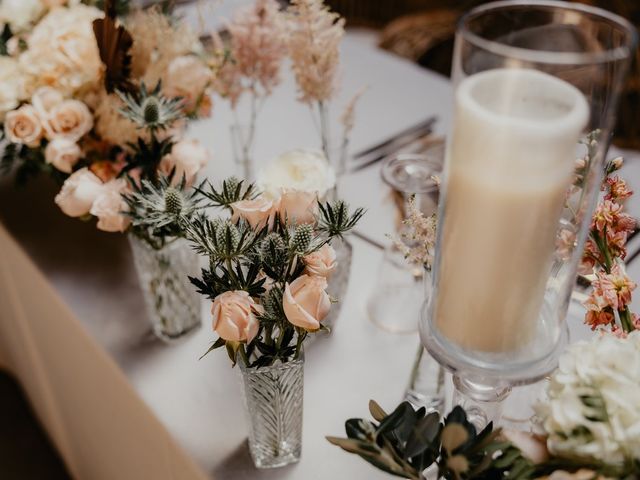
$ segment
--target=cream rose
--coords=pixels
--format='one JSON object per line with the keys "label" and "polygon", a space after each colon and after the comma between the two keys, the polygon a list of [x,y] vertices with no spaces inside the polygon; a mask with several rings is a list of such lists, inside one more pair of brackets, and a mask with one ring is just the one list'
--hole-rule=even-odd
{"label": "cream rose", "polygon": [[19,99],[21,96],[21,76],[18,64],[15,59],[5,56],[0,56],[0,122],[4,119],[6,112],[13,110],[19,105]]}
{"label": "cream rose", "polygon": [[296,190],[316,193],[319,197],[323,197],[327,191],[334,187],[336,180],[335,173],[327,161],[323,153],[318,150],[304,149],[297,149],[285,153],[269,163],[259,176],[258,184],[262,190],[275,194],[281,189]]}
{"label": "cream rose", "polygon": [[77,100],[64,100],[50,110],[47,120],[44,125],[45,129],[45,133],[48,139],[59,138],[65,138],[76,141],[90,131],[93,126],[93,117],[87,106],[83,103]]}
{"label": "cream rose", "polygon": [[261,228],[268,224],[272,227],[275,209],[278,205],[263,195],[261,195],[252,200],[243,200],[231,204],[233,214],[231,220],[235,222],[240,218],[245,220],[255,229]]}
{"label": "cream rose", "polygon": [[175,174],[173,183],[179,183],[184,175],[186,179],[187,183],[192,183],[195,179],[198,173],[207,163],[209,159],[209,154],[206,148],[201,145],[196,139],[188,139],[179,141],[173,146],[170,154],[165,156],[161,161],[160,168],[163,173],[168,174],[175,166]]}
{"label": "cream rose", "polygon": [[[29,97],[38,87],[47,85],[54,87],[66,96],[82,95],[92,90],[100,84],[103,68],[92,26],[92,21],[104,15],[99,9],[77,3],[67,8],[54,8],[42,18],[32,30],[27,40],[28,48],[18,58],[24,77],[25,96]],[[24,0],[13,0],[19,2]]]}
{"label": "cream rose", "polygon": [[227,341],[244,342],[250,343],[254,339],[258,332],[259,328],[259,323],[256,314],[260,312],[261,308],[249,295],[247,291],[228,291],[219,295],[214,299],[211,310],[212,316],[212,328],[220,337]]}
{"label": "cream rose", "polygon": [[183,97],[186,111],[193,111],[197,106],[198,99],[204,94],[206,88],[212,80],[212,75],[211,70],[204,65],[203,62],[193,55],[187,55],[178,57],[172,60],[168,67],[163,84],[165,95],[172,97]]}
{"label": "cream rose", "polygon": [[329,296],[326,291],[327,286],[327,282],[325,278],[316,276],[302,275],[292,282],[285,285],[285,290],[283,298],[283,307],[285,315],[288,321],[294,325],[309,331],[317,331],[320,327],[320,322],[325,318],[329,311],[331,306],[331,302]]}
{"label": "cream rose", "polygon": [[329,244],[325,244],[320,249],[305,256],[303,259],[305,266],[305,272],[310,275],[314,275],[324,277],[328,279],[337,266],[336,256],[336,252]]}
{"label": "cream rose", "polygon": [[31,103],[37,112],[41,120],[45,121],[50,118],[52,110],[64,101],[63,95],[56,89],[48,86],[44,86],[37,89],[33,94],[31,98]]}
{"label": "cream rose", "polygon": [[73,173],[64,183],[61,190],[55,198],[55,202],[66,215],[73,217],[80,217],[89,213],[95,200],[100,196],[104,187],[100,179],[85,167]]}
{"label": "cream rose", "polygon": [[5,130],[5,135],[11,143],[15,143],[24,144],[31,147],[35,147],[39,145],[43,130],[41,123],[34,108],[28,104],[23,106],[6,114],[4,126]]}
{"label": "cream rose", "polygon": [[279,198],[279,204],[278,208],[281,218],[286,218],[290,221],[300,224],[309,224],[315,222],[315,215],[317,208],[317,197],[316,193],[296,190],[283,190]]}
{"label": "cream rose", "polygon": [[124,232],[131,223],[130,218],[124,213],[127,209],[127,205],[122,196],[122,192],[126,190],[127,184],[124,179],[115,179],[104,184],[101,192],[95,200],[89,212],[98,218],[97,227],[98,229],[109,232]]}
{"label": "cream rose", "polygon": [[45,152],[45,162],[51,164],[57,169],[66,173],[71,173],[73,167],[78,161],[82,155],[82,152],[78,145],[73,141],[65,138],[55,138],[46,145]]}

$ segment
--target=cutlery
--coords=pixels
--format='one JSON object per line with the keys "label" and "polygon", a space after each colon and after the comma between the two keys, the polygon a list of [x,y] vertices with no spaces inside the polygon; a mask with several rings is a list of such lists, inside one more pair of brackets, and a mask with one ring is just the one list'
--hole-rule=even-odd
{"label": "cutlery", "polygon": [[358,162],[349,168],[349,173],[354,173],[370,166],[398,152],[409,153],[419,153],[424,146],[425,138],[429,136],[433,131],[432,124],[429,126],[425,126],[420,130],[411,135],[402,137],[383,148],[376,151],[376,153],[363,158]]}
{"label": "cutlery", "polygon": [[437,118],[438,117],[432,116],[427,119],[404,130],[397,133],[391,137],[385,140],[380,143],[368,148],[353,155],[352,159],[358,159],[369,155],[392,144],[402,140],[403,138],[408,136],[412,138],[418,136],[426,129],[431,129]]}

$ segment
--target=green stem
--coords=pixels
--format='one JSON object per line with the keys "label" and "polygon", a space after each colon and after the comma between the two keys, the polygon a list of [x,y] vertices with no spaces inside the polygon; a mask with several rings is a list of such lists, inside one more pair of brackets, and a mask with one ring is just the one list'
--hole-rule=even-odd
{"label": "green stem", "polygon": [[627,305],[623,310],[618,311],[621,324],[623,330],[627,333],[634,331],[635,327],[633,323],[631,313]]}
{"label": "green stem", "polygon": [[243,344],[241,344],[239,350],[238,350],[243,361],[245,366],[248,367],[249,367],[250,362],[245,349],[246,346]]}

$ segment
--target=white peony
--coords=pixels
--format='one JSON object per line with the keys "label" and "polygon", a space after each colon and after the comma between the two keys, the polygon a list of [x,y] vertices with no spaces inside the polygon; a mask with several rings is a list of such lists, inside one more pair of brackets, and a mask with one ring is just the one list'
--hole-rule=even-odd
{"label": "white peony", "polygon": [[558,370],[553,374],[548,389],[548,401],[536,407],[549,436],[548,445],[550,452],[561,455],[575,455],[594,458],[609,463],[621,463],[626,458],[640,458],[640,331],[634,331],[625,338],[619,338],[611,334],[596,335],[590,342],[579,342],[570,346],[565,354],[561,357]]}
{"label": "white peony", "polygon": [[18,107],[21,94],[21,76],[19,67],[17,61],[10,57],[4,56],[0,56],[0,122],[4,120],[6,113]]}
{"label": "white peony", "polygon": [[45,6],[41,0],[2,0],[0,3],[0,25],[5,24],[9,24],[13,33],[18,33],[27,30],[44,12]]}
{"label": "white peony", "polygon": [[87,93],[98,85],[103,68],[93,30],[92,21],[103,15],[101,11],[93,7],[80,4],[69,8],[54,8],[35,26],[27,40],[28,49],[19,56],[20,67],[24,73],[25,96],[29,97],[38,87],[46,85],[54,87],[66,97]]}
{"label": "white peony", "polygon": [[271,162],[261,171],[257,184],[266,192],[276,197],[281,189],[294,190],[317,193],[318,197],[322,197],[335,186],[336,179],[334,170],[320,151],[309,149],[297,149],[286,152]]}

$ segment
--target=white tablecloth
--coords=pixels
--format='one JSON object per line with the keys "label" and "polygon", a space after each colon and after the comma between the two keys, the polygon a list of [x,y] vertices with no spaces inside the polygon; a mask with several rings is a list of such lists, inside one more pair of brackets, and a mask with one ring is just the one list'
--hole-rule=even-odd
{"label": "white tablecloth", "polygon": [[[311,345],[306,352],[303,455],[300,464],[268,472],[253,469],[246,447],[246,430],[237,371],[231,369],[226,355],[217,352],[197,361],[215,335],[210,331],[206,304],[202,303],[205,327],[181,343],[167,347],[151,338],[126,240],[121,236],[99,233],[94,227],[63,216],[52,203],[54,189],[44,180],[18,192],[5,183],[0,190],[0,219],[28,255],[21,250],[0,225],[0,362],[17,375],[73,474],[80,479],[198,479],[206,475],[218,479],[278,478],[307,479],[388,478],[356,457],[347,454],[325,442],[324,435],[342,435],[344,419],[367,415],[368,398],[374,398],[390,410],[401,400],[418,343],[417,335],[392,335],[375,328],[366,317],[365,304],[376,279],[381,252],[356,238],[351,281],[334,334]],[[365,84],[370,87],[358,108],[356,129],[353,134],[353,150],[369,146],[435,113],[440,119],[437,129],[443,133],[448,125],[451,91],[448,80],[376,49],[374,35],[362,31],[348,33],[343,48],[342,90],[335,104],[341,105]],[[289,77],[268,102],[262,114],[256,142],[259,161],[265,161],[289,148],[318,145],[307,108],[295,102],[294,85]],[[360,230],[384,243],[386,233],[392,231],[392,208],[375,166],[345,180],[343,193],[351,203],[369,208]],[[194,125],[191,132],[215,152],[207,173],[213,179],[220,179],[232,172],[228,124],[231,115],[225,103],[217,101],[212,119]],[[573,322],[574,337],[588,334],[576,318]]]}

